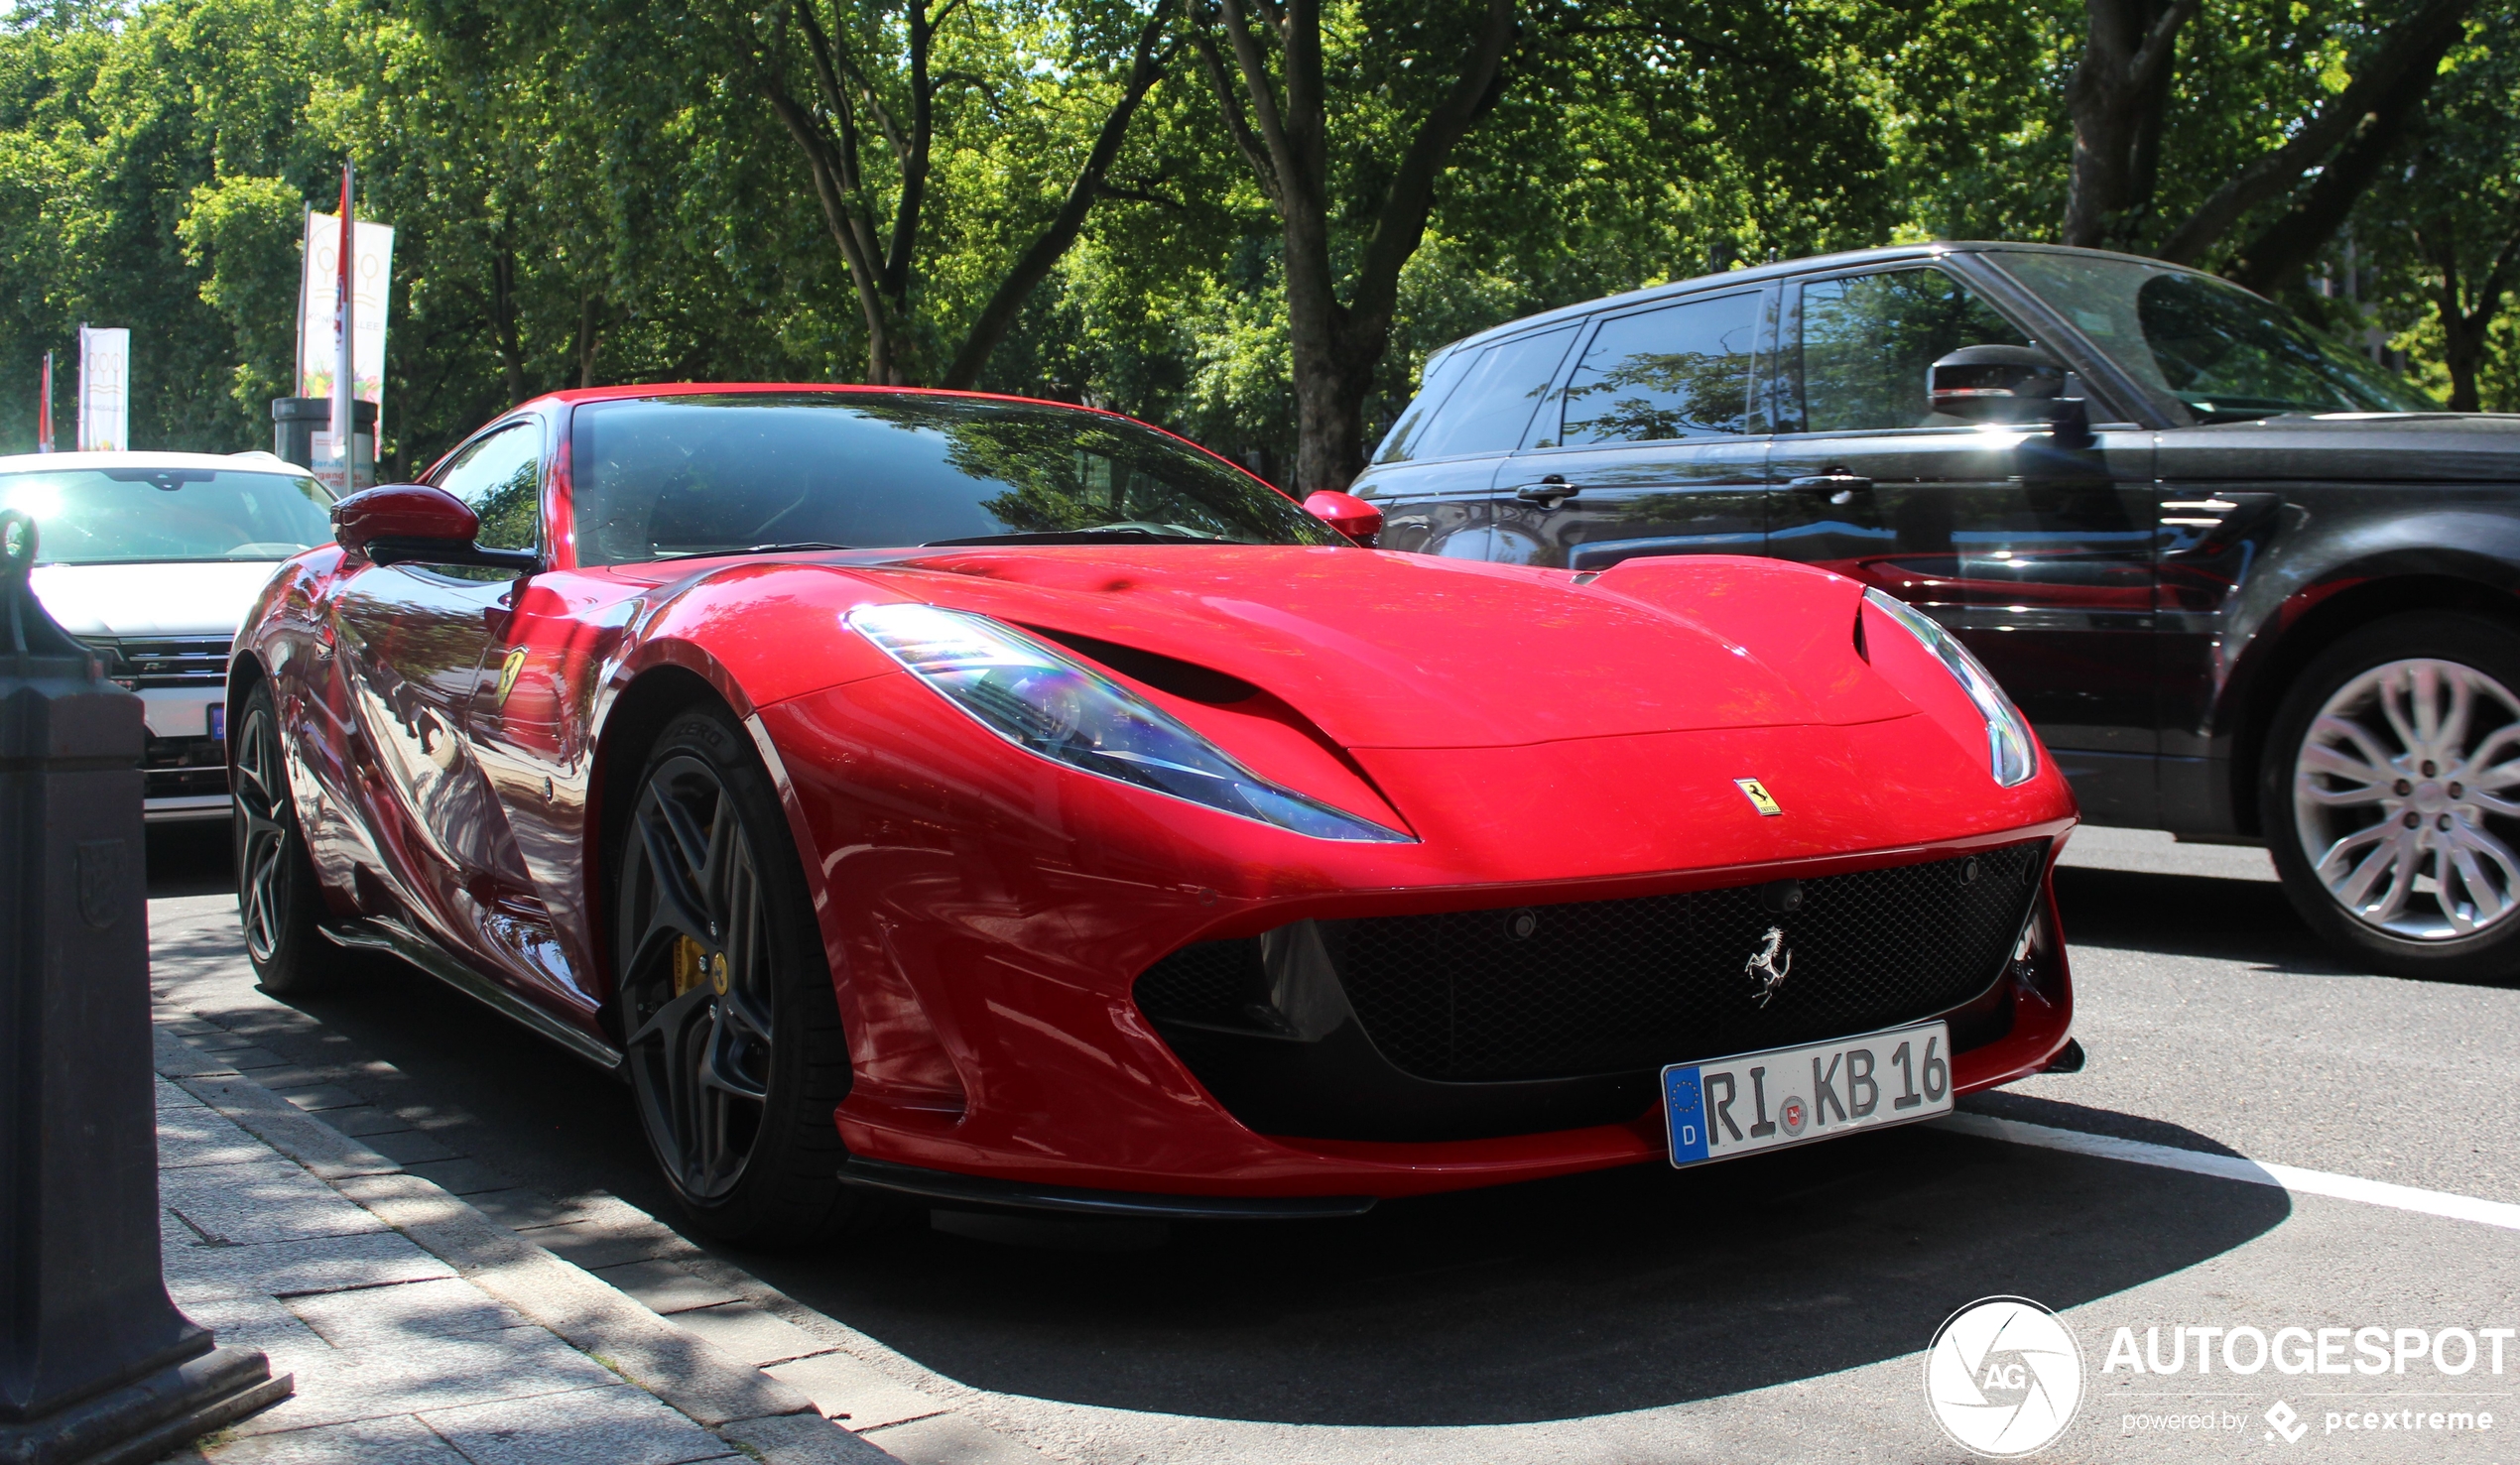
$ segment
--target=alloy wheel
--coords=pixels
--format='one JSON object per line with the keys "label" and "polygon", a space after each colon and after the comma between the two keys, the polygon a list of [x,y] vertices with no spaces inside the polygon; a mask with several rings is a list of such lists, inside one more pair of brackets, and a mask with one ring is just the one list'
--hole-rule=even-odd
{"label": "alloy wheel", "polygon": [[681,755],[655,769],[635,808],[625,869],[630,957],[622,966],[629,1036],[625,1046],[644,1121],[663,1163],[687,1197],[703,1202],[723,1197],[738,1183],[762,1125],[770,1087],[774,1007],[768,910],[751,844],[729,792],[713,770],[697,758]]}
{"label": "alloy wheel", "polygon": [[289,849],[288,826],[283,820],[287,785],[273,719],[264,705],[250,706],[238,735],[232,804],[238,824],[237,862],[241,921],[251,955],[257,962],[270,963],[279,949],[288,922],[285,907]]}
{"label": "alloy wheel", "polygon": [[2472,935],[2504,921],[2520,904],[2520,698],[2492,676],[2457,662],[2416,658],[2375,666],[2346,681],[2322,706],[2297,753],[2292,789],[2298,838],[2316,877],[2339,907],[2365,924],[2406,940],[2445,941]]}

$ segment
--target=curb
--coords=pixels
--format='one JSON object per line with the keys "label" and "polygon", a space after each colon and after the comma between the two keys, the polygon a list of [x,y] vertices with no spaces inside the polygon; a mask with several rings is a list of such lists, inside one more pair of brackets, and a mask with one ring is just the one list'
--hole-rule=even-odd
{"label": "curb", "polygon": [[156,1071],[452,1268],[457,1274],[741,1451],[776,1465],[898,1465],[897,1457],[828,1420],[804,1392],[724,1353],[607,1282],[489,1218],[457,1196],[348,1137],[163,1028],[154,1028]]}

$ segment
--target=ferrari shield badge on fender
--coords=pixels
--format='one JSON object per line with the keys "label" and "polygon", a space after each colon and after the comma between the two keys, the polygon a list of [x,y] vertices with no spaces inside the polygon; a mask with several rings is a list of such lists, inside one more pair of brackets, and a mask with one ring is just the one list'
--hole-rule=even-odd
{"label": "ferrari shield badge on fender", "polygon": [[[504,659],[496,690],[495,703],[502,706],[510,694],[527,659],[527,650],[521,647],[510,651]],[[1765,795],[1753,795],[1761,798]]]}
{"label": "ferrari shield badge on fender", "polygon": [[1782,813],[1781,807],[1757,778],[1742,778],[1733,781],[1762,816],[1776,816]]}

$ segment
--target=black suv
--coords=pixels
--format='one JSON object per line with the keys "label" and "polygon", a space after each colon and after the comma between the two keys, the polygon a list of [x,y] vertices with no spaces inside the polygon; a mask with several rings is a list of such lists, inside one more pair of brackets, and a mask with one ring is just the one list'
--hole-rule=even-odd
{"label": "black suv", "polygon": [[2267,846],[2304,916],[2383,971],[2481,979],[2520,972],[2520,416],[2451,414],[2265,300],[2203,273],[2129,256],[2025,244],[1929,244],[1795,261],[1674,284],[1515,321],[1445,348],[1353,491],[1382,509],[1384,548],[1591,570],[1641,555],[1748,552],[1821,564],[1906,599],[1958,633],[2020,702],[2073,782],[2088,820]]}

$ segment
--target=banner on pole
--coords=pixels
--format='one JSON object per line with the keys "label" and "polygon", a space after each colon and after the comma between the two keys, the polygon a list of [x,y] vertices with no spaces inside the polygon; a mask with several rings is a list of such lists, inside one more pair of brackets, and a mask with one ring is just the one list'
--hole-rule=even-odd
{"label": "banner on pole", "polygon": [[80,326],[81,355],[77,420],[77,450],[82,451],[120,451],[128,449],[129,393],[128,389],[129,329]]}
{"label": "banner on pole", "polygon": [[[306,227],[298,336],[298,396],[328,399],[332,396],[337,354],[336,321],[339,216],[309,212]],[[354,225],[352,377],[355,398],[381,406],[393,227],[359,221]]]}

